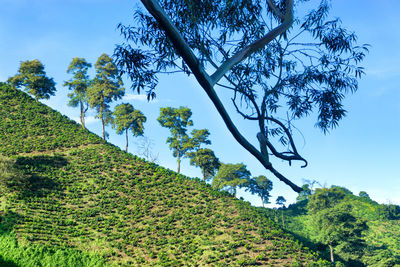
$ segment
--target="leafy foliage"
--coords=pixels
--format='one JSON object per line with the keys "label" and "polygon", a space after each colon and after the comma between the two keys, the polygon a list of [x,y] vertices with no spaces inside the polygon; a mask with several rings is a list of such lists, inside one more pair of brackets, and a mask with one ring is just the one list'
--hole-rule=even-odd
{"label": "leafy foliage", "polygon": [[214,178],[212,182],[212,188],[219,190],[225,188],[232,194],[236,197],[236,193],[237,187],[243,186],[247,183],[250,178],[251,174],[243,163],[233,164],[227,164],[221,163],[221,165],[216,176]]}
{"label": "leafy foliage", "polygon": [[250,179],[246,185],[245,186],[245,191],[250,191],[251,194],[255,194],[259,196],[261,198],[263,207],[264,207],[264,204],[270,203],[269,201],[270,195],[270,191],[271,191],[273,187],[273,183],[266,176],[262,175],[258,176]]}
{"label": "leafy foliage", "polygon": [[0,233],[0,265],[6,267],[29,266],[68,266],[97,267],[106,266],[104,259],[100,256],[93,253],[89,253],[71,249],[51,248],[46,246],[35,244],[29,244],[21,245],[14,234],[8,233]]}
{"label": "leafy foliage", "polygon": [[201,144],[212,144],[208,139],[209,133],[207,129],[203,129],[199,130],[193,129],[191,133],[191,138],[187,133],[187,126],[192,126],[193,122],[190,118],[192,114],[191,110],[186,107],[174,108],[170,107],[160,108],[160,115],[157,119],[161,126],[170,129],[171,136],[166,141],[173,152],[173,156],[177,158],[178,167],[176,172],[180,173],[180,166],[181,158],[185,156],[189,156],[192,154],[187,154],[192,150],[200,148]]}
{"label": "leafy foliage", "polygon": [[[356,34],[342,27],[340,19],[333,19],[328,16],[330,7],[328,0],[311,1],[312,10],[304,10],[310,6],[302,1],[285,0],[251,1],[211,0],[197,1],[141,0],[147,12],[138,7],[135,13],[133,25],[118,25],[125,42],[115,48],[115,55],[122,74],[127,74],[133,83],[132,88],[139,90],[146,89],[150,97],[154,97],[159,74],[181,72],[194,75],[213,103],[229,130],[238,142],[261,162],[267,169],[297,192],[302,190],[272,167],[269,154],[289,162],[302,161],[307,165],[306,159],[302,157],[296,147],[293,136],[294,122],[299,119],[317,113],[316,125],[325,133],[336,126],[346,113],[342,103],[346,95],[358,90],[358,81],[363,73],[363,68],[359,66],[368,51],[368,45],[358,46]],[[217,95],[216,86],[222,91],[232,91],[232,96],[228,98],[236,112],[244,118],[255,122],[259,129],[249,137],[245,137],[237,128],[226,108],[227,104]],[[255,136],[259,139],[259,150],[248,142]]]}
{"label": "leafy foliage", "polygon": [[80,58],[74,57],[67,70],[67,73],[72,74],[73,78],[68,81],[64,82],[63,86],[68,86],[69,90],[73,90],[73,92],[68,94],[70,100],[68,104],[73,107],[80,106],[80,120],[83,128],[85,128],[85,114],[87,111],[89,106],[87,97],[86,93],[91,82],[87,73],[88,70],[91,66],[91,64],[87,62],[84,58]]}
{"label": "leafy foliage", "polygon": [[28,60],[21,62],[18,72],[15,76],[9,78],[8,82],[17,88],[24,87],[25,91],[34,96],[37,101],[40,99],[49,99],[51,95],[54,95],[56,90],[55,83],[53,79],[46,76],[46,72],[44,70],[44,66],[39,60],[35,59],[31,61]]}
{"label": "leafy foliage", "polygon": [[190,164],[201,168],[203,176],[203,181],[206,181],[212,179],[215,175],[221,164],[219,160],[211,149],[207,149],[201,148],[197,150],[198,151],[188,153],[188,157],[190,158]]}
{"label": "leafy foliage", "polygon": [[126,153],[128,149],[128,130],[130,130],[135,137],[142,136],[144,132],[144,128],[143,124],[145,123],[147,119],[140,110],[134,109],[132,105],[128,103],[120,104],[115,107],[113,114],[114,118],[113,123],[113,128],[116,128],[117,133],[121,135],[124,131],[126,135]]}
{"label": "leafy foliage", "polygon": [[0,147],[0,153],[6,156],[15,155],[25,153],[56,151],[62,148],[74,148],[102,143],[102,141],[99,137],[84,130],[65,116],[40,103],[33,104],[31,97],[20,91],[12,88],[4,83],[0,83],[0,117],[3,118],[0,124],[0,140],[2,140]]}
{"label": "leafy foliage", "polygon": [[88,102],[92,108],[95,108],[97,112],[97,118],[100,118],[102,124],[103,138],[105,141],[106,137],[105,126],[112,122],[112,118],[109,104],[114,100],[118,100],[124,95],[125,91],[122,80],[114,63],[111,57],[106,54],[102,54],[98,59],[95,65],[96,71],[96,75],[92,83],[87,92]]}
{"label": "leafy foliage", "polygon": [[286,199],[282,196],[278,196],[276,200],[276,204],[282,206],[283,209],[285,206]]}
{"label": "leafy foliage", "polygon": [[367,228],[366,222],[357,218],[351,214],[351,206],[344,203],[332,207],[312,212],[311,217],[313,220],[313,228],[315,232],[315,237],[317,241],[329,246],[331,251],[331,261],[334,262],[334,252],[339,254],[345,261],[354,260],[360,260],[362,252],[365,247],[365,242],[362,238],[362,234]]}
{"label": "leafy foliage", "polygon": [[[331,236],[333,241],[341,243],[335,250],[335,260],[342,262],[349,266],[356,266],[364,264],[368,266],[396,266],[400,265],[400,240],[397,233],[400,229],[400,220],[388,219],[386,211],[391,205],[379,204],[368,197],[366,192],[358,196],[353,195],[351,191],[339,186],[333,186],[330,188],[318,188],[304,199],[300,200],[295,204],[290,206],[285,210],[286,224],[286,228],[297,236],[310,247],[320,250],[322,254],[329,258],[329,253],[326,252],[327,247],[318,242],[328,241]],[[364,234],[359,235],[360,228]],[[336,230],[341,232],[338,234],[333,233]],[[350,229],[340,229],[340,227],[348,228]],[[345,239],[351,240],[348,243]]]}

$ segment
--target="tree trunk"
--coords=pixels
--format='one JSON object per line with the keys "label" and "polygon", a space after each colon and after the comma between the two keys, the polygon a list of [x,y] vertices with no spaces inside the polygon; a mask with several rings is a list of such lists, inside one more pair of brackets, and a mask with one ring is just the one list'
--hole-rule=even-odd
{"label": "tree trunk", "polygon": [[180,160],[181,162],[180,158],[180,154],[178,150],[177,153],[177,165],[178,163],[177,170],[178,175],[180,172]]}
{"label": "tree trunk", "polygon": [[205,169],[202,170],[203,177],[203,181],[206,182],[206,178]]}
{"label": "tree trunk", "polygon": [[83,129],[85,129],[85,115],[84,104],[81,100],[80,103],[80,109],[81,113],[80,114],[80,118],[81,124]]}
{"label": "tree trunk", "polygon": [[128,129],[126,129],[126,147],[125,152],[128,152]]}
{"label": "tree trunk", "polygon": [[329,245],[330,251],[331,262],[333,263],[334,261],[333,246]]}
{"label": "tree trunk", "polygon": [[264,202],[262,197],[261,199],[262,201],[262,207],[265,208]]}
{"label": "tree trunk", "polygon": [[103,113],[101,116],[102,130],[103,135],[103,139],[106,140],[105,133],[105,129],[104,120]]}

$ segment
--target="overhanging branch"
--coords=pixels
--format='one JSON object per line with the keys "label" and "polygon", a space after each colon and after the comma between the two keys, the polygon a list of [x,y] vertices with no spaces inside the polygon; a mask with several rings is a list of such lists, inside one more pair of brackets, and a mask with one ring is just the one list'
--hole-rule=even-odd
{"label": "overhanging branch", "polygon": [[[296,185],[274,169],[268,159],[263,156],[259,151],[242,136],[232,121],[215,91],[213,86],[217,81],[209,76],[201,65],[189,46],[172,23],[160,5],[157,0],[140,0],[150,13],[156,20],[161,28],[172,43],[178,54],[180,55],[191,70],[199,83],[205,91],[213,103],[228,129],[239,144],[240,144],[256,158],[265,168],[269,170],[279,179],[291,187],[296,192],[301,192],[302,188]],[[267,34],[267,36],[254,43],[245,53],[240,56],[238,55],[234,60],[230,60],[229,66],[231,67],[235,64],[239,62],[264,45],[268,43],[266,39],[274,37],[274,38],[289,28],[293,20],[292,16],[293,0],[287,0],[287,9],[285,18],[285,22],[278,26],[279,32],[272,30],[273,34]],[[218,73],[218,76],[223,77],[226,72],[227,71]],[[239,57],[242,59],[238,61]]]}

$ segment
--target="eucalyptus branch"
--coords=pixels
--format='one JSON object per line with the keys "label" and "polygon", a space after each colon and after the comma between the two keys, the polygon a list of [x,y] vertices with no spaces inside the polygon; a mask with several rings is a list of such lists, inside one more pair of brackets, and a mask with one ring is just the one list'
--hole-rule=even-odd
{"label": "eucalyptus branch", "polygon": [[270,31],[263,37],[255,41],[246,47],[239,51],[234,55],[223,63],[211,76],[212,85],[219,81],[224,75],[227,72],[236,64],[242,61],[249,56],[258,50],[264,47],[278,36],[285,32],[286,30],[290,28],[293,22],[293,0],[287,0],[287,7],[285,17],[281,24]]}
{"label": "eucalyptus branch", "polygon": [[[302,166],[300,167],[305,168],[308,164],[307,160],[306,160],[298,154],[289,151],[285,152],[278,152],[274,146],[271,142],[267,140],[267,145],[268,147],[271,151],[273,155],[279,158],[284,160],[289,161],[289,165],[292,160],[299,160],[304,162],[305,164]],[[284,154],[289,154],[292,156],[288,156]]]}
{"label": "eucalyptus branch", "polygon": [[224,121],[227,127],[239,144],[240,144],[255,157],[259,160],[262,165],[267,169],[275,172],[277,177],[291,187],[295,192],[299,192],[303,189],[296,185],[281,174],[277,173],[275,169],[272,168],[272,164],[251,144],[242,136],[233,123],[216,93],[213,88],[213,84],[210,79],[210,78],[199,63],[196,57],[181,35],[179,33],[159,4],[157,0],[141,0],[144,5],[157,21],[180,55],[192,71],[199,83],[208,95]]}
{"label": "eucalyptus branch", "polygon": [[234,98],[231,98],[231,99],[236,110],[243,118],[250,120],[259,120],[259,117],[253,117],[250,115],[244,114],[238,107],[236,103]]}
{"label": "eucalyptus branch", "polygon": [[269,7],[275,15],[279,17],[282,21],[286,18],[285,17],[283,14],[274,3],[272,0],[267,0],[267,3]]}
{"label": "eucalyptus branch", "polygon": [[[267,143],[268,147],[275,156],[282,159],[291,161],[292,160],[298,160],[302,161],[306,164],[300,167],[305,168],[308,164],[307,160],[300,156],[295,145],[293,138],[288,128],[279,120],[272,117],[266,117],[265,119],[273,122],[277,124],[283,129],[289,140],[290,145],[293,151],[294,152],[289,152],[279,153],[272,144],[268,140]],[[291,156],[287,156],[283,154],[287,153],[294,154]]]}

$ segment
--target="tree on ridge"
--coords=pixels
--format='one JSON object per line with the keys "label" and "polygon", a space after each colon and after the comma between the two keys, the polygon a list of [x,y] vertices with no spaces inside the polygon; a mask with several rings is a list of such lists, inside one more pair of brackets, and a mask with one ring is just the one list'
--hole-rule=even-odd
{"label": "tree on ridge", "polygon": [[215,176],[216,172],[219,168],[221,164],[218,158],[217,158],[212,150],[207,148],[201,148],[197,150],[198,151],[188,153],[188,157],[190,158],[190,164],[197,167],[200,167],[202,171],[203,179],[204,182],[211,179]]}
{"label": "tree on ridge", "polygon": [[125,131],[126,139],[126,146],[125,151],[128,152],[128,131],[130,130],[135,137],[139,136],[143,136],[144,128],[143,124],[145,123],[147,119],[141,111],[134,108],[131,104],[127,103],[123,103],[116,106],[113,114],[114,119],[113,122],[113,126],[116,130],[117,134],[123,134]]}
{"label": "tree on ridge", "polygon": [[218,190],[226,188],[232,194],[236,197],[237,188],[245,185],[248,181],[250,179],[251,173],[243,163],[233,164],[228,163],[228,164],[221,163],[220,167],[217,174],[214,178],[212,182],[212,187]]}
{"label": "tree on ridge", "polygon": [[8,82],[17,88],[24,87],[25,91],[34,96],[36,101],[40,99],[48,99],[52,96],[54,96],[56,91],[55,84],[56,84],[52,78],[47,77],[44,68],[44,66],[39,60],[35,59],[30,61],[29,60],[21,62],[18,72],[15,76],[9,78]]}
{"label": "tree on ridge", "polygon": [[98,59],[95,65],[96,75],[92,83],[87,92],[88,102],[91,107],[96,109],[97,113],[96,117],[100,118],[102,126],[102,135],[104,140],[106,139],[106,135],[105,126],[112,122],[112,113],[110,109],[110,103],[114,100],[121,99],[124,94],[125,90],[123,87],[123,83],[116,66],[113,61],[111,57],[106,54],[102,54]]}
{"label": "tree on ridge", "polygon": [[265,204],[269,203],[270,193],[273,187],[273,183],[267,177],[263,175],[259,175],[259,176],[251,178],[245,186],[245,191],[250,191],[251,194],[255,194],[259,196],[260,197],[262,202],[262,206],[265,207]]}
{"label": "tree on ridge", "polygon": [[91,82],[87,73],[88,70],[92,65],[83,58],[74,57],[72,60],[68,68],[67,73],[72,74],[73,78],[68,81],[64,82],[63,86],[67,86],[69,89],[74,91],[70,93],[67,95],[70,99],[68,105],[76,108],[79,104],[80,110],[80,121],[83,128],[85,129],[85,114],[88,110],[89,106],[87,98],[86,93]]}
{"label": "tree on ridge", "polygon": [[208,139],[209,133],[207,129],[203,129],[199,130],[193,129],[191,133],[191,138],[187,133],[187,126],[192,126],[193,122],[190,118],[192,114],[191,110],[186,107],[174,108],[170,107],[160,108],[160,115],[157,119],[161,126],[169,129],[171,134],[166,141],[173,152],[173,156],[177,158],[177,173],[181,173],[180,172],[181,159],[186,156],[187,158],[188,154],[187,153],[197,148],[200,148],[201,144],[208,144],[212,143]]}

